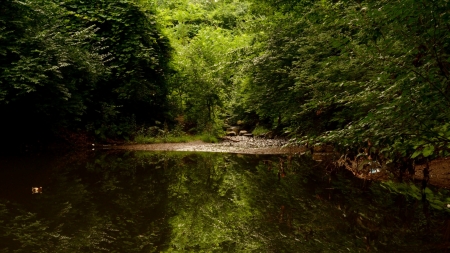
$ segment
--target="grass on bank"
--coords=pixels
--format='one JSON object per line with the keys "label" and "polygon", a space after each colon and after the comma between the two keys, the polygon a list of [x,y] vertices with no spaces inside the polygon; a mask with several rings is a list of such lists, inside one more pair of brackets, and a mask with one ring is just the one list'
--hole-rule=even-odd
{"label": "grass on bank", "polygon": [[203,134],[199,135],[195,135],[167,136],[161,136],[153,137],[141,135],[137,135],[133,141],[139,144],[145,144],[166,143],[183,143],[195,141],[200,140],[204,142],[211,143],[216,143],[219,141],[216,137],[209,134]]}
{"label": "grass on bank", "polygon": [[258,125],[252,132],[253,135],[256,136],[257,136],[268,133],[269,131],[270,133],[270,130],[265,128],[266,127],[260,126]]}

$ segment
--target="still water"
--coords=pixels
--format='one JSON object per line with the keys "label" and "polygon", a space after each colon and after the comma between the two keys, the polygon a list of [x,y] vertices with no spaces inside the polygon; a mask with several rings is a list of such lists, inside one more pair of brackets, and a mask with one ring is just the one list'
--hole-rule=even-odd
{"label": "still water", "polygon": [[[447,252],[450,246],[449,193],[443,189],[420,190],[420,185],[370,182],[355,178],[346,171],[331,171],[308,157],[243,155],[212,153],[196,153],[98,151],[90,153],[63,155],[42,155],[0,158],[0,252],[231,252]],[[43,187],[36,193],[32,195],[32,187]]]}

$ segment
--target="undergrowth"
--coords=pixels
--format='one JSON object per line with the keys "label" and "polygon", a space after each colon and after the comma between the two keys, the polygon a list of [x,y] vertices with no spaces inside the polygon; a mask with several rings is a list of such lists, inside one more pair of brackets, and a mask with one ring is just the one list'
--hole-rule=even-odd
{"label": "undergrowth", "polygon": [[141,135],[137,135],[134,140],[135,143],[142,144],[163,143],[183,143],[195,141],[200,140],[209,143],[217,143],[218,139],[214,136],[207,134],[203,134],[201,135],[196,135],[168,136],[160,136],[154,137]]}
{"label": "undergrowth", "polygon": [[258,136],[262,134],[266,134],[267,133],[271,131],[265,128],[266,127],[260,126],[258,125],[252,132],[254,136]]}

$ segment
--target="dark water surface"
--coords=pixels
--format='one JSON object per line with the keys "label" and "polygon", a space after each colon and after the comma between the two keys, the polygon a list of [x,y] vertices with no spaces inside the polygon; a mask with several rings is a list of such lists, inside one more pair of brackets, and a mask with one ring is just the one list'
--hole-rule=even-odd
{"label": "dark water surface", "polygon": [[[0,158],[0,252],[375,252],[449,252],[450,227],[448,207],[450,193],[444,189],[420,190],[420,185],[370,182],[355,178],[346,171],[330,172],[324,166],[306,157],[242,155],[211,153],[135,152],[97,152],[59,156],[51,155]],[[32,194],[31,187],[42,187],[42,193]]]}

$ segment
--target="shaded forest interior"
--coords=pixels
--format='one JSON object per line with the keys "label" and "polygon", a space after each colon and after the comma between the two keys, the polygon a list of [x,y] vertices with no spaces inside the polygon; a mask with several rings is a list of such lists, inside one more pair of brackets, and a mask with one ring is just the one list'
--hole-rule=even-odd
{"label": "shaded forest interior", "polygon": [[1,133],[6,149],[44,146],[56,141],[68,144],[86,143],[90,141],[133,140],[138,136],[174,133],[224,135],[223,126],[241,125],[249,130],[268,131],[293,139],[298,144],[333,144],[338,150],[391,159],[400,163],[403,158],[421,160],[449,155],[450,89],[449,82],[450,2],[442,0],[369,1],[213,0],[126,0],[120,1],[98,0],[74,1],[39,0],[27,1],[5,0],[0,2],[0,97]]}

